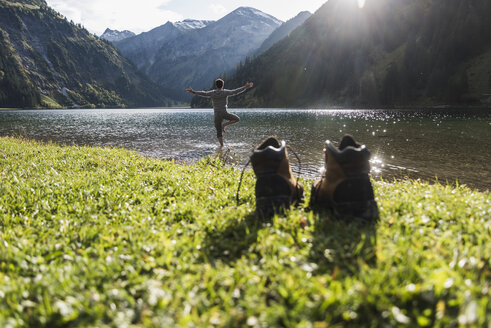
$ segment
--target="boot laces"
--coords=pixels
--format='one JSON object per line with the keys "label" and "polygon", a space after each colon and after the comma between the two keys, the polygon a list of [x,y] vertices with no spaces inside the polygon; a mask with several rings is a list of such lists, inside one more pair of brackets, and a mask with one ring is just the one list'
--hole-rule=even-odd
{"label": "boot laces", "polygon": [[293,149],[289,146],[287,146],[287,148],[296,158],[298,162],[298,168],[296,182],[295,188],[297,196],[297,200],[298,199],[300,198],[298,184],[299,184],[299,180],[301,173],[301,161],[299,157]]}
{"label": "boot laces", "polygon": [[249,159],[243,168],[241,174],[237,191],[236,196],[237,207],[239,204],[239,194],[243,178],[243,176],[245,172],[246,168],[247,168],[251,161],[250,157]]}

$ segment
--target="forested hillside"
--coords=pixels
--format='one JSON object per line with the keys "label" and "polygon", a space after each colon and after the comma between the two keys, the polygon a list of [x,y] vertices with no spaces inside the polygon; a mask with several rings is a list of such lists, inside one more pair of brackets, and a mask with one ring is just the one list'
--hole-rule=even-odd
{"label": "forested hillside", "polygon": [[[362,8],[357,0],[330,0],[309,19],[292,33],[246,65],[239,67],[234,78],[228,81],[228,85],[240,85],[245,81],[254,81],[256,87],[236,100],[237,105],[255,107],[303,107],[346,106],[369,107],[386,106],[491,105],[491,8],[491,0],[451,0],[447,1],[427,0],[402,1],[398,0],[367,0]],[[194,101],[194,106],[200,106],[200,102]]]}
{"label": "forested hillside", "polygon": [[120,55],[110,43],[99,39],[80,26],[73,25],[48,6],[43,0],[1,0],[0,5],[0,107],[30,108],[35,107],[124,107],[147,106],[166,106],[172,103],[162,95],[162,90],[143,75],[130,63]]}

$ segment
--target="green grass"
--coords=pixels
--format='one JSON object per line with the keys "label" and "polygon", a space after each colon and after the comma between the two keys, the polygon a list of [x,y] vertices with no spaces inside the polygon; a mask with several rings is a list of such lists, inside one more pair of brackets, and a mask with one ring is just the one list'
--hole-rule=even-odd
{"label": "green grass", "polygon": [[[133,152],[117,149],[49,145],[12,138],[0,138],[0,327],[170,327],[175,326],[198,327],[387,327],[408,326],[453,327],[459,326],[490,327],[491,242],[490,237],[491,199],[489,192],[478,192],[462,186],[453,187],[412,181],[392,182],[376,181],[374,185],[381,214],[380,222],[374,226],[331,220],[329,213],[318,214],[301,207],[266,221],[259,220],[254,214],[254,178],[251,172],[246,173],[241,192],[241,203],[237,206],[235,198],[240,173],[217,159],[209,158],[192,165],[178,165],[171,162],[145,158]],[[303,180],[307,194],[311,182]]]}

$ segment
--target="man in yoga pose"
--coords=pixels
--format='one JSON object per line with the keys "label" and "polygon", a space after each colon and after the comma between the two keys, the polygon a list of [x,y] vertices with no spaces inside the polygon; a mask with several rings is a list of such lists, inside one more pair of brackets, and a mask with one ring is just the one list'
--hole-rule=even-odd
{"label": "man in yoga pose", "polygon": [[[186,89],[185,91],[202,97],[211,98],[214,110],[214,122],[217,133],[217,137],[221,147],[223,144],[223,132],[225,132],[225,127],[239,122],[241,120],[238,116],[227,111],[228,99],[229,96],[233,96],[239,94],[252,87],[254,83],[250,82],[239,88],[231,90],[224,89],[224,81],[220,79],[215,80],[216,89],[208,91],[196,91],[191,88]],[[227,123],[222,121],[227,120]]]}

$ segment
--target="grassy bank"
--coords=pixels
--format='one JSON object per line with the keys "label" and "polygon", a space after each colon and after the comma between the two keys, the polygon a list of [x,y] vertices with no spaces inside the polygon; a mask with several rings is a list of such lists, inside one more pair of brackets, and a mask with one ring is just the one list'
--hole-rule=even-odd
{"label": "grassy bank", "polygon": [[302,207],[262,223],[254,215],[254,176],[247,172],[241,191],[241,203],[237,206],[235,196],[240,173],[212,158],[187,166],[146,158],[125,150],[48,145],[0,137],[0,327],[62,327],[83,326],[134,327],[210,326],[291,327],[366,326],[370,327],[421,326],[448,327],[461,326],[490,327],[491,242],[490,238],[491,198],[489,193],[481,193],[466,188],[431,185],[414,181],[391,183],[376,181],[375,190],[381,213],[380,222],[374,226],[344,223],[331,220],[328,214],[315,214]]}

